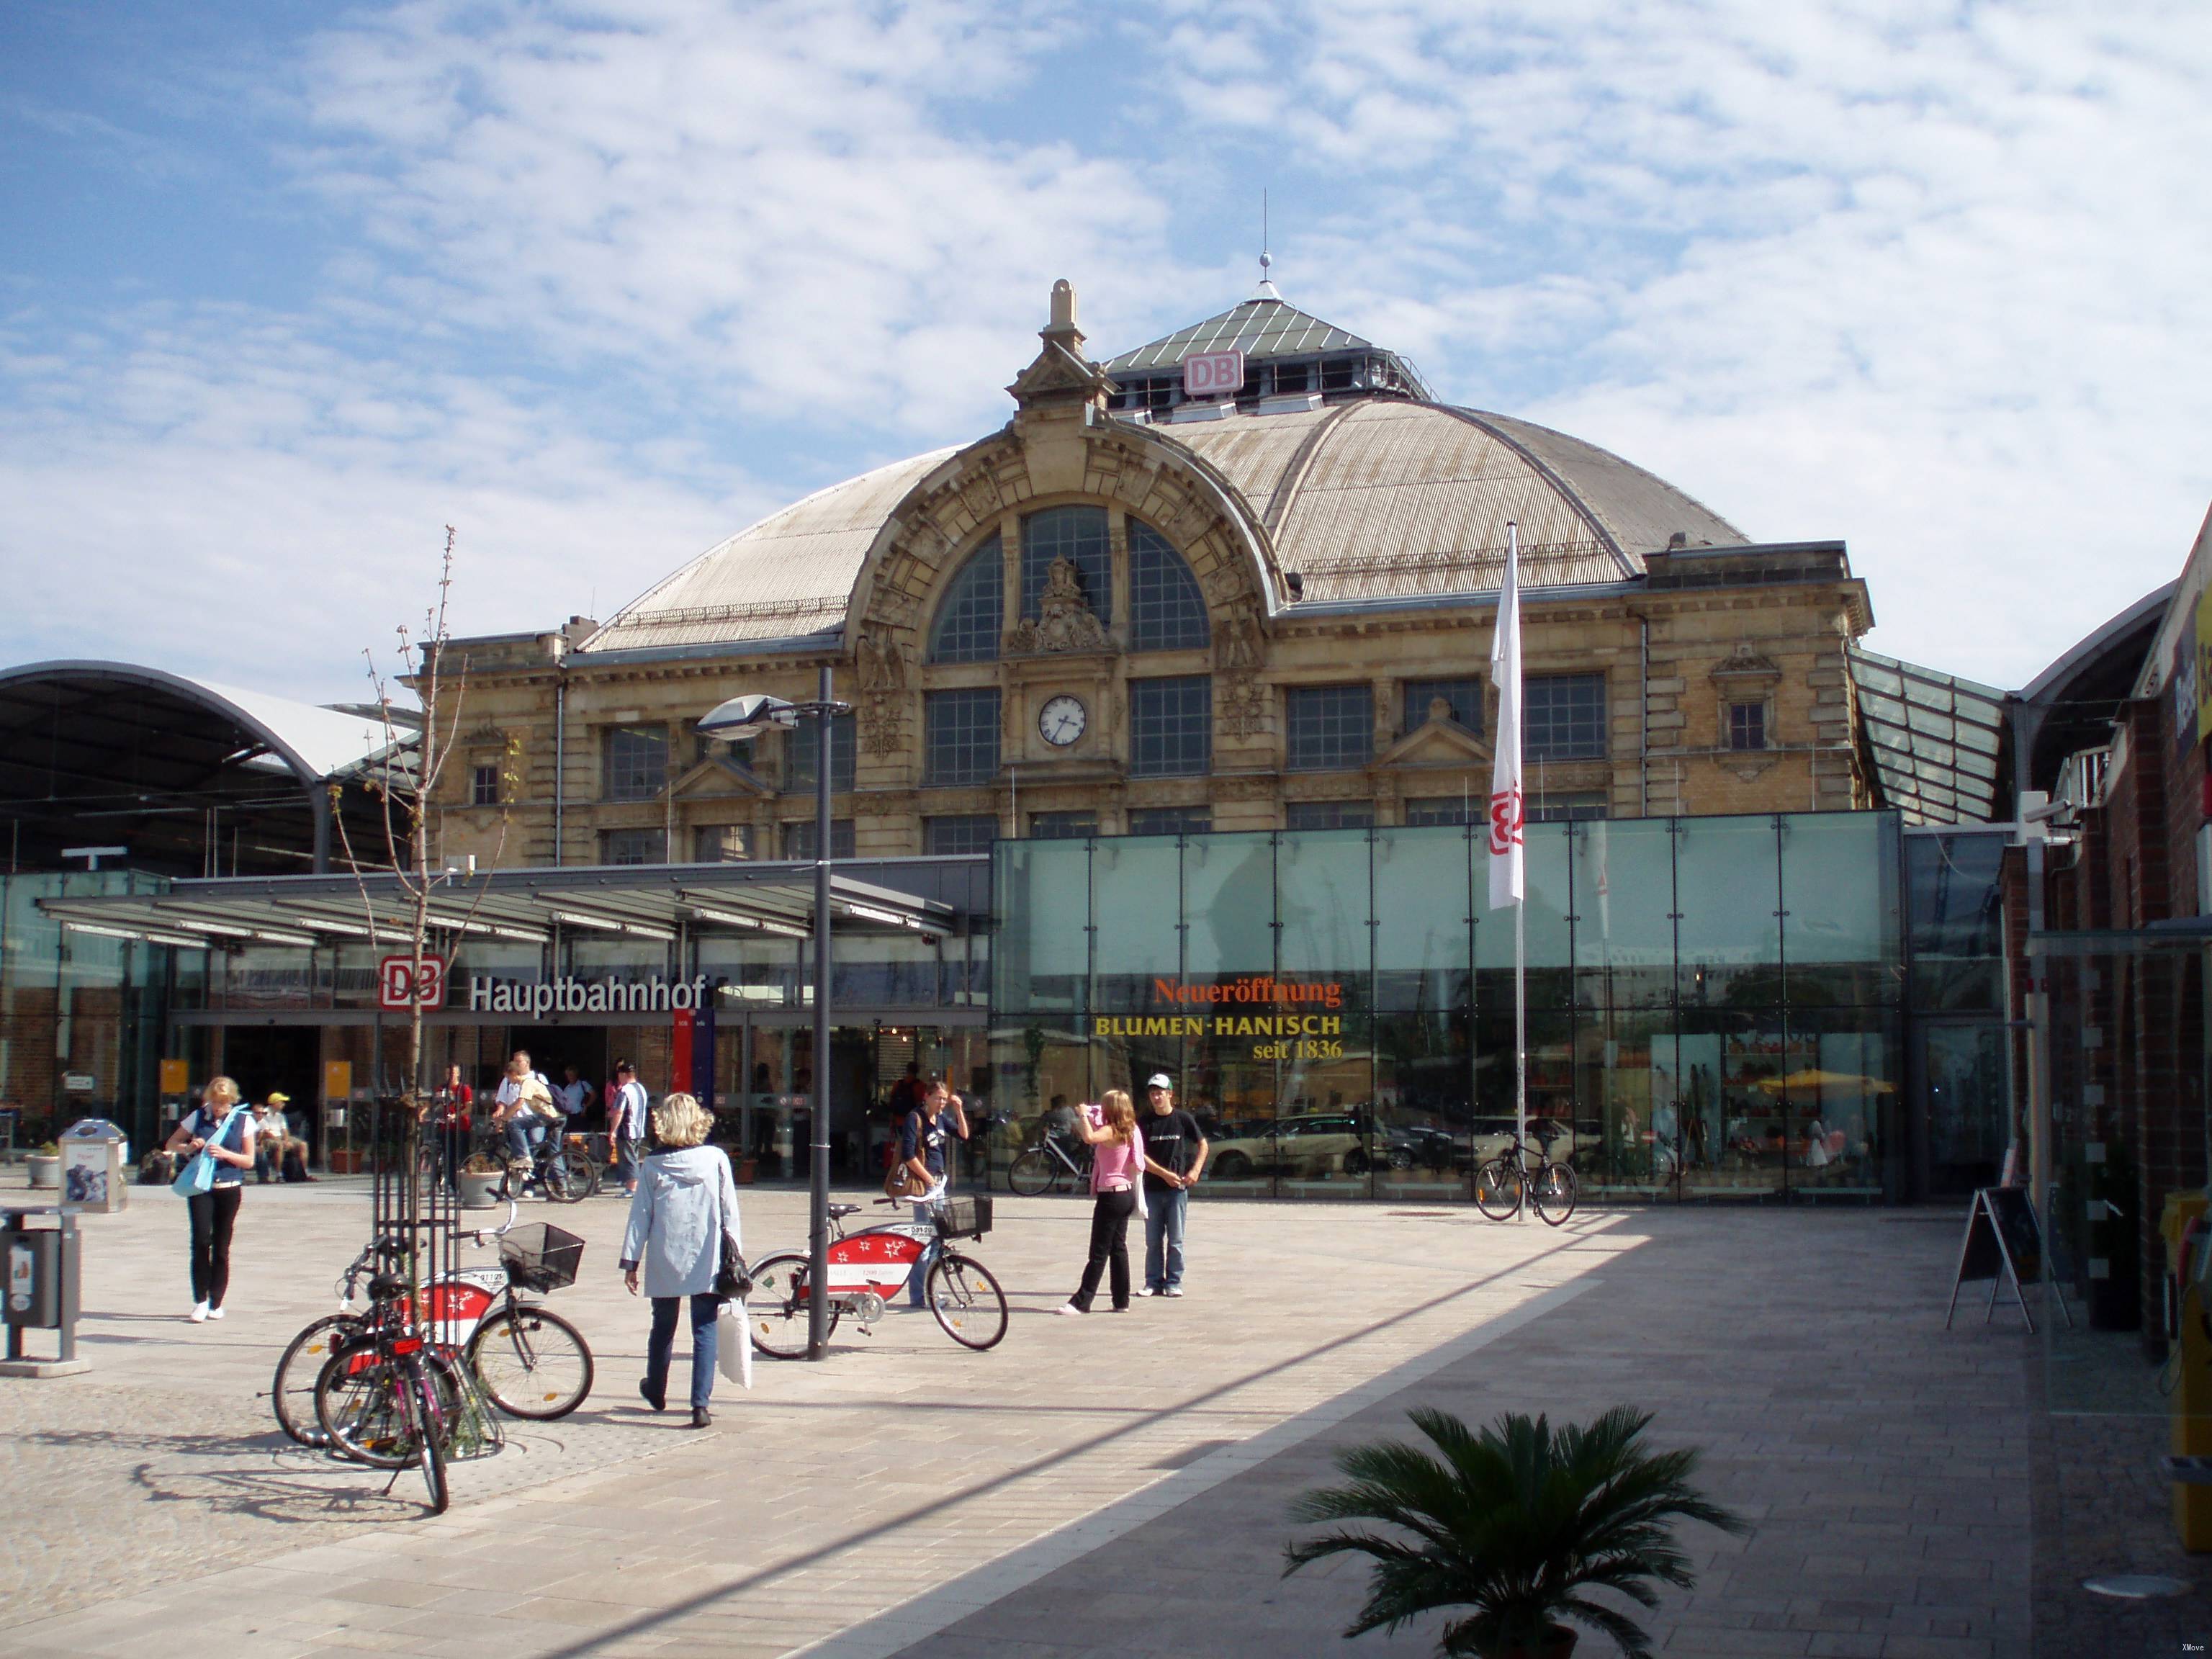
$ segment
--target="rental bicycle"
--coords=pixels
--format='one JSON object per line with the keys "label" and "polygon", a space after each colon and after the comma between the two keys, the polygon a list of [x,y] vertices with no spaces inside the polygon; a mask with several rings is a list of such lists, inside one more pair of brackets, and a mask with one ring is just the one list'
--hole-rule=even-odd
{"label": "rental bicycle", "polygon": [[[1004,1338],[1009,1320],[1006,1299],[996,1279],[981,1263],[955,1249],[953,1240],[979,1238],[990,1229],[992,1200],[986,1195],[942,1200],[935,1207],[930,1226],[890,1222],[846,1234],[842,1219],[861,1211],[858,1204],[830,1204],[829,1330],[833,1333],[840,1318],[850,1314],[866,1335],[905,1290],[915,1263],[933,1239],[940,1247],[924,1283],[925,1303],[945,1333],[969,1349],[988,1350]],[[773,1254],[750,1265],[754,1286],[744,1299],[751,1339],[760,1352],[776,1358],[802,1358],[807,1351],[811,1284],[809,1254],[793,1249]],[[878,1205],[896,1205],[902,1200],[880,1199]]]}
{"label": "rental bicycle", "polygon": [[1577,1181],[1570,1165],[1552,1159],[1547,1150],[1536,1152],[1532,1162],[1529,1150],[1516,1134],[1504,1150],[1481,1164],[1474,1174],[1474,1196],[1479,1210],[1491,1220],[1505,1220],[1518,1213],[1525,1202],[1533,1206],[1540,1218],[1552,1226],[1560,1225],[1572,1215],[1577,1198]]}
{"label": "rental bicycle", "polygon": [[1082,1146],[1078,1154],[1071,1154],[1060,1136],[1048,1132],[1036,1143],[1016,1156],[1007,1169],[1008,1188],[1018,1196],[1037,1196],[1048,1190],[1058,1191],[1071,1184],[1079,1190],[1087,1189],[1091,1175],[1091,1148]]}
{"label": "rental bicycle", "polygon": [[[454,1270],[427,1287],[427,1305],[441,1345],[458,1350],[489,1403],[509,1416],[539,1421],[553,1420],[573,1412],[590,1393],[596,1370],[589,1346],[574,1325],[520,1293],[544,1293],[574,1282],[584,1240],[544,1223],[517,1227],[512,1201],[506,1225],[472,1235],[478,1245],[498,1243],[498,1265]],[[410,1250],[406,1242],[386,1239],[371,1242],[347,1268],[336,1286],[341,1310],[313,1322],[295,1336],[280,1358],[272,1382],[276,1416],[287,1434],[303,1445],[325,1448],[330,1442],[313,1404],[321,1372],[337,1352],[362,1336],[375,1310],[352,1311],[362,1280],[382,1265],[403,1261]]]}
{"label": "rental bicycle", "polygon": [[339,1340],[318,1376],[313,1399],[324,1445],[363,1464],[398,1471],[415,1462],[424,1474],[433,1513],[444,1514],[451,1500],[446,1466],[453,1454],[455,1429],[464,1418],[471,1386],[452,1351],[420,1335],[411,1316],[411,1289],[404,1277],[378,1272],[368,1282],[369,1309],[355,1332]]}

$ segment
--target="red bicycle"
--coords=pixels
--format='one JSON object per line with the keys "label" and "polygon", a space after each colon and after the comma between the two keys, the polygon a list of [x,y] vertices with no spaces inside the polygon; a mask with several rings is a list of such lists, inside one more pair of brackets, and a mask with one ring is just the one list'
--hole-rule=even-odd
{"label": "red bicycle", "polygon": [[[863,1207],[854,1203],[829,1206],[833,1239],[830,1251],[829,1329],[849,1314],[866,1335],[904,1291],[915,1264],[933,1240],[940,1247],[923,1284],[926,1304],[942,1329],[957,1342],[974,1350],[988,1350],[1004,1338],[1008,1322],[1007,1300],[994,1276],[981,1263],[955,1249],[953,1240],[980,1238],[991,1226],[991,1199],[981,1196],[944,1200],[935,1207],[931,1224],[888,1223],[846,1234],[842,1223]],[[753,1288],[745,1299],[752,1343],[763,1354],[777,1358],[803,1358],[807,1350],[811,1284],[809,1255],[803,1251],[782,1251],[750,1264]]]}

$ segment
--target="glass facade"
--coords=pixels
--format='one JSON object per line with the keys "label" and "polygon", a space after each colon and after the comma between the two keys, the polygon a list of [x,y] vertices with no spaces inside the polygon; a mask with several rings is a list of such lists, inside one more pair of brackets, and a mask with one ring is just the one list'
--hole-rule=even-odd
{"label": "glass facade", "polygon": [[1525,702],[1524,757],[1531,762],[1601,757],[1606,752],[1605,682],[1603,674],[1528,675],[1524,683]]}
{"label": "glass facade", "polygon": [[1211,641],[1204,597],[1186,562],[1164,537],[1138,520],[1128,520],[1129,566],[1130,648],[1134,652],[1205,647]]}
{"label": "glass facade", "polygon": [[1005,574],[1001,538],[994,534],[976,550],[947,586],[931,637],[929,659],[933,662],[963,662],[994,659],[999,654],[1003,628]]}
{"label": "glass facade", "polygon": [[604,736],[603,798],[612,802],[656,799],[668,781],[669,737],[665,725],[609,727]]}
{"label": "glass facade", "polygon": [[1131,774],[1136,776],[1202,775],[1211,765],[1212,705],[1210,675],[1195,675],[1129,681],[1128,685],[1131,731]]}
{"label": "glass facade", "polygon": [[928,786],[957,786],[988,782],[995,777],[999,766],[1000,727],[999,690],[995,687],[930,691],[924,695],[924,785]]}
{"label": "glass facade", "polygon": [[964,814],[927,817],[923,820],[925,853],[933,855],[963,854],[988,852],[997,836],[998,821],[992,814]]}
{"label": "glass facade", "polygon": [[[1488,908],[1481,827],[1444,824],[1003,844],[995,850],[996,971],[993,1061],[1001,1108],[1019,1118],[1166,1070],[1213,1140],[1212,1195],[1407,1198],[1463,1196],[1473,1164],[1502,1146],[1514,1115],[1514,917]],[[1525,938],[1530,1116],[1594,1197],[1879,1200],[1900,1196],[1904,950],[1898,821],[1887,813],[1553,823],[1529,830]]]}
{"label": "glass facade", "polygon": [[1286,767],[1291,770],[1345,769],[1364,767],[1372,759],[1374,721],[1371,689],[1364,684],[1291,688],[1285,691]]}

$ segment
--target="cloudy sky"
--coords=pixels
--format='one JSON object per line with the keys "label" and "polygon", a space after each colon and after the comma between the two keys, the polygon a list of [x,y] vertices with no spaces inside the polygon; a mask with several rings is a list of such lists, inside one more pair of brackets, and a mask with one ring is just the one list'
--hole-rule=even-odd
{"label": "cloudy sky", "polygon": [[695,551],[785,501],[872,465],[995,428],[1058,276],[1073,278],[1101,356],[1231,305],[1253,284],[1264,187],[1280,286],[1301,307],[1410,355],[1448,399],[1533,417],[1604,444],[1679,483],[1762,540],[1842,537],[1875,592],[1877,648],[2009,686],[2179,568],[2212,497],[2212,234],[2202,173],[2212,142],[2212,14],[2200,2],[1992,4],[1880,0],[1146,0],[1110,7],[934,0],[917,3],[248,0],[191,7],[106,0],[8,0],[0,23],[0,662],[67,654],[129,657],[314,698],[358,696],[361,653],[423,605],[446,523],[460,528],[459,625],[515,629],[612,610]]}

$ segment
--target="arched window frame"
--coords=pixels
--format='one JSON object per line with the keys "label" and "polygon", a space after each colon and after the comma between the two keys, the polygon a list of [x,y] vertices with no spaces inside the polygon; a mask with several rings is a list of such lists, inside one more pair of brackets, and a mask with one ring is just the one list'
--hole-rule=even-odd
{"label": "arched window frame", "polygon": [[1211,643],[1210,623],[1203,592],[1183,555],[1165,535],[1133,516],[1126,520],[1128,566],[1128,639],[1132,653],[1205,648]]}
{"label": "arched window frame", "polygon": [[[993,532],[967,557],[947,584],[929,632],[929,663],[963,663],[996,660],[1000,657],[1005,625],[1005,562],[1001,533]],[[947,648],[947,629],[958,626],[963,637],[956,646]]]}

